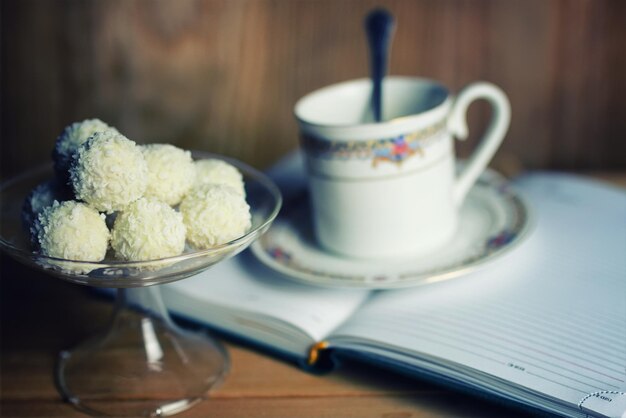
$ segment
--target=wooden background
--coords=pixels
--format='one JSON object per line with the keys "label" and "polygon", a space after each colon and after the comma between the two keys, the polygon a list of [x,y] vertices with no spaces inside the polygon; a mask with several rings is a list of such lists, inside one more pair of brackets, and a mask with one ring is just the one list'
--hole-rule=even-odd
{"label": "wooden background", "polygon": [[[626,169],[626,1],[578,0],[455,1],[451,0],[175,0],[1,0],[2,103],[1,174],[3,178],[48,159],[54,139],[69,122],[99,116],[139,143],[170,142],[182,147],[224,153],[263,168],[299,144],[291,109],[298,98],[314,89],[343,80],[367,76],[367,53],[362,23],[366,11],[382,4],[396,15],[398,24],[392,51],[391,73],[438,78],[455,90],[476,79],[489,80],[501,86],[510,96],[513,112],[512,126],[498,158],[517,158],[525,167],[586,170]],[[459,153],[466,156],[490,112],[484,104],[477,104],[469,111],[474,140],[459,147]]]}

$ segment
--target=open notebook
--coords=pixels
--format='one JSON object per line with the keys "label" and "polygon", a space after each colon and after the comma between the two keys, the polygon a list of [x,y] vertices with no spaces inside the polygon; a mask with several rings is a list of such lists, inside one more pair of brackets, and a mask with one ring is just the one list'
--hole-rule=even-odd
{"label": "open notebook", "polygon": [[[520,247],[482,269],[458,279],[422,287],[386,291],[340,290],[313,287],[293,282],[262,265],[248,252],[219,264],[195,277],[165,286],[163,294],[167,305],[174,313],[209,325],[302,361],[315,363],[318,357],[331,358],[336,354],[357,356],[422,376],[565,416],[626,417],[626,192],[583,179],[560,174],[535,173],[515,179],[514,184],[531,205],[536,219],[535,229]],[[287,196],[304,186],[302,163],[296,154],[282,163],[271,172]]]}

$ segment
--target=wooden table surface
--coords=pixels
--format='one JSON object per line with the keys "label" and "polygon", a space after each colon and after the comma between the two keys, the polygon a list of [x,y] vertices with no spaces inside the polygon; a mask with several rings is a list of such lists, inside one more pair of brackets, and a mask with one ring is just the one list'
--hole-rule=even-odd
{"label": "wooden table surface", "polygon": [[[290,364],[249,347],[225,341],[232,363],[230,372],[224,384],[212,393],[209,398],[178,416],[183,417],[381,417],[389,418],[428,417],[531,417],[527,412],[449,390],[427,382],[405,377],[364,364],[345,362],[337,369],[325,375],[310,374]],[[62,401],[54,386],[52,370],[59,351],[73,346],[104,328],[112,310],[112,303],[95,295],[88,288],[64,282],[29,269],[2,255],[1,261],[0,298],[0,417],[80,417],[85,415]],[[607,175],[596,176],[626,186],[626,175]],[[110,398],[111,404],[123,414],[124,401]]]}

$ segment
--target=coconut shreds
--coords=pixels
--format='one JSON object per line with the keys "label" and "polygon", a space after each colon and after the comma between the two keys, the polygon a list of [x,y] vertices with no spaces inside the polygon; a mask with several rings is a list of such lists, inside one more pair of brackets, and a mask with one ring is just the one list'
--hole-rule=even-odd
{"label": "coconut shreds", "polygon": [[[183,254],[186,243],[197,249],[208,249],[231,241],[244,235],[251,227],[250,208],[246,201],[243,176],[235,166],[218,159],[207,159],[194,162],[190,152],[168,144],[152,144],[139,146],[99,119],[87,119],[69,125],[57,139],[52,153],[57,179],[45,182],[34,188],[24,201],[22,215],[25,226],[29,228],[34,246],[42,255],[68,260],[95,262],[104,260],[110,243],[116,258],[127,261],[143,261],[161,259]],[[81,272],[90,272],[91,266],[63,266]]]}
{"label": "coconut shreds", "polygon": [[206,184],[225,184],[231,186],[239,193],[245,196],[243,176],[236,167],[224,161],[216,159],[203,159],[195,162],[196,176],[195,186]]}
{"label": "coconut shreds", "polygon": [[94,209],[82,203],[74,201],[67,201],[60,203],[56,201],[51,205],[45,208],[38,216],[31,230],[33,237],[42,254],[51,257],[61,258],[69,260],[90,261],[96,262],[104,259],[109,244],[110,234],[104,220],[104,215],[99,213]]}
{"label": "coconut shreds", "polygon": [[71,164],[72,156],[79,146],[88,140],[94,133],[109,130],[118,131],[99,119],[87,119],[80,122],[76,122],[66,127],[56,140],[52,155],[55,170],[60,179],[65,183],[69,178],[69,169]]}
{"label": "coconut shreds", "polygon": [[31,228],[37,217],[45,208],[52,205],[55,200],[60,202],[72,199],[71,192],[56,179],[52,179],[36,186],[28,195],[24,201],[21,214],[23,225],[28,230]]}
{"label": "coconut shreds", "polygon": [[187,239],[192,246],[199,249],[205,249],[231,241],[245,234],[251,225],[250,209],[243,196],[235,191],[232,187],[220,184],[207,184],[193,188],[189,194],[182,201],[180,208],[187,230]]}
{"label": "coconut shreds", "polygon": [[187,193],[194,183],[195,177],[195,170],[193,161],[190,152],[168,144],[148,144],[140,147],[147,164],[148,170],[148,184],[145,192],[145,196],[155,198],[173,206],[179,204],[185,194]]}
{"label": "coconut shreds", "polygon": [[114,131],[96,132],[88,141],[80,145],[75,153],[70,172],[70,180],[77,198],[84,201],[97,210],[109,213],[122,209],[129,204],[143,196],[146,189],[148,178],[148,171],[146,162],[140,149],[133,141]]}
{"label": "coconut shreds", "polygon": [[186,230],[181,214],[165,203],[152,199],[142,198],[127,206],[125,210],[119,213],[115,220],[112,232],[111,245],[115,252],[117,258],[129,261],[139,261],[156,259],[179,255],[183,252],[185,244]]}

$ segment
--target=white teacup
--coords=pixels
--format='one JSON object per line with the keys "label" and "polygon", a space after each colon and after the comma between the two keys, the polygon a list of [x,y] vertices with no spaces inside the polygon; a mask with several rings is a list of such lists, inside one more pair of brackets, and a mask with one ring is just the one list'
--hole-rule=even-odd
{"label": "white teacup", "polygon": [[[325,249],[347,256],[361,258],[384,258],[426,254],[442,246],[451,239],[457,227],[460,207],[469,190],[490,161],[506,133],[510,122],[510,106],[506,95],[496,86],[483,82],[473,83],[462,90],[456,98],[451,96],[446,87],[432,80],[406,77],[386,77],[383,89],[383,123],[364,122],[369,110],[371,84],[368,79],[353,80],[329,86],[313,92],[299,100],[294,109],[301,133],[301,142],[306,158],[311,197],[314,229],[317,240]],[[475,99],[485,99],[492,105],[493,115],[486,133],[461,173],[456,175],[453,137],[467,138],[466,109]]]}

